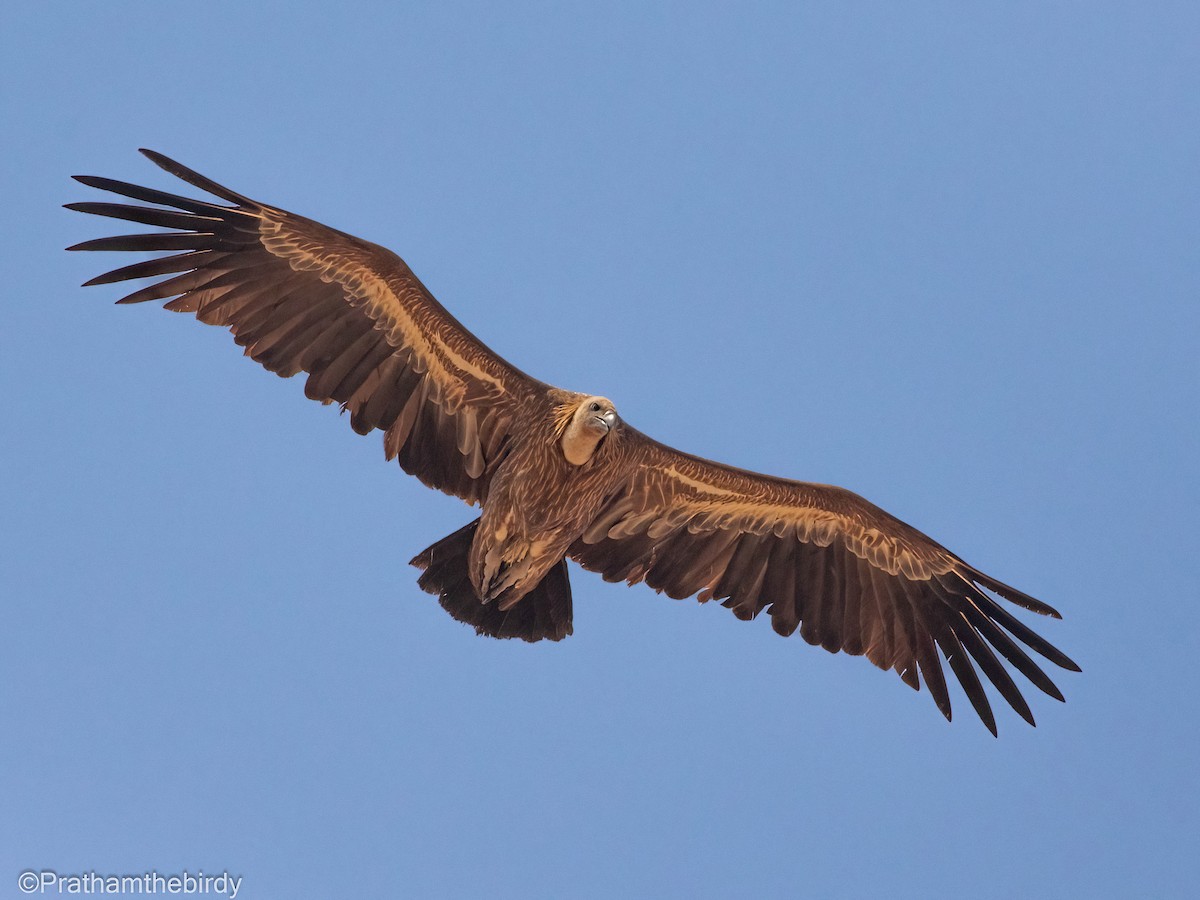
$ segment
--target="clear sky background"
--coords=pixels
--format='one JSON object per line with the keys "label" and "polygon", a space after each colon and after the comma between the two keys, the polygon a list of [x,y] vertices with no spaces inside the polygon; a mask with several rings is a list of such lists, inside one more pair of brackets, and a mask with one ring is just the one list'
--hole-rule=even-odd
{"label": "clear sky background", "polygon": [[[0,628],[0,896],[14,896],[20,870],[240,873],[243,898],[372,897],[1184,897],[1196,883],[1198,816],[1197,438],[1200,330],[1200,13],[1194,3],[387,4],[15,4],[5,15],[2,53],[4,316],[0,331]],[[148,306],[113,307],[117,289],[77,287],[117,257],[63,253],[65,245],[121,229],[59,208],[100,195],[68,180],[79,172],[181,189],[134,150],[158,148],[235,189],[396,249],[456,316],[521,369],[564,387],[607,394],[634,426],[683,449],[768,473],[847,486],[913,524],[984,570],[1060,608],[1065,620],[1033,623],[1085,670],[1057,675],[1065,706],[1028,689],[1037,729],[1003,708],[994,740],[955,691],[956,721],[948,726],[929,699],[858,658],[830,655],[714,606],[669,600],[573,569],[576,635],[557,645],[478,639],[418,589],[407,559],[475,514],[384,462],[379,435],[363,438],[301,390],[245,361],[226,333]]]}

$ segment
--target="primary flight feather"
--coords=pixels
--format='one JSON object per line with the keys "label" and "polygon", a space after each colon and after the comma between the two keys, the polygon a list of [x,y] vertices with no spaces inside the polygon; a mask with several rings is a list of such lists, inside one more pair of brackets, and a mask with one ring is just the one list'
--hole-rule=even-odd
{"label": "primary flight feather", "polygon": [[69,250],[171,252],[91,278],[87,285],[151,278],[156,280],[117,302],[164,300],[168,310],[193,313],[201,322],[228,327],[248,356],[285,378],[306,371],[306,396],[342,405],[357,433],[383,430],[385,453],[426,484],[481,507],[479,518],[415,556],[420,582],[452,616],[490,637],[559,640],[573,632],[567,557],[611,581],[643,582],[673,598],[717,599],[744,620],[767,610],[774,630],[829,649],[864,656],[917,690],[924,683],[947,720],[952,714],[941,660],[943,656],[989,731],[997,728],[979,670],[1024,720],[1035,720],[1001,657],[1050,697],[1064,698],[1027,649],[1064,668],[1079,671],[1069,658],[1015,617],[990,593],[1033,612],[1060,618],[1053,608],[983,573],[918,531],[847,490],[756,474],[682,453],[649,438],[622,421],[609,399],[558,389],[524,374],[487,348],[441,306],[399,256],[377,245],[240,195],[153,151],[142,151],[153,163],[225,203],[198,200],[100,177],[76,176],[81,183],[152,206],[99,202],[67,204],[69,209],[172,230],[85,241]]}

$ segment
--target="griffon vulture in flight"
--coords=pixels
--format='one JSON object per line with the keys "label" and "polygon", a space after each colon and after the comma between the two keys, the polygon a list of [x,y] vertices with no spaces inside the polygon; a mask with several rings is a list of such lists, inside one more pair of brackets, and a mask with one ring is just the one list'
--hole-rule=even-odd
{"label": "griffon vulture in flight", "polygon": [[440,305],[400,257],[374,244],[233,192],[155,152],[141,151],[162,169],[230,205],[193,199],[105,178],[78,175],[78,182],[153,206],[98,202],[68,204],[74,210],[170,230],[85,241],[70,250],[169,252],[92,278],[88,285],[154,278],[118,303],[166,300],[165,307],[229,329],[248,356],[284,378],[306,371],[305,393],[314,400],[341,404],[356,432],[383,431],[385,455],[427,485],[481,507],[479,518],[415,556],[420,583],[452,616],[491,637],[559,640],[573,632],[567,558],[611,581],[642,582],[673,598],[716,599],[746,621],[767,610],[774,631],[835,651],[864,656],[917,690],[922,680],[947,720],[952,712],[939,651],[991,733],[997,728],[979,670],[1027,722],[1035,719],[1000,657],[1044,692],[1062,701],[1062,695],[1025,648],[1068,670],[1079,670],[1069,658],[1016,618],[988,592],[1033,612],[1060,618],[1055,609],[981,572],[920,532],[847,490],[756,474],[683,453],[654,441],[622,420],[610,399],[558,389],[528,376],[487,348]]}

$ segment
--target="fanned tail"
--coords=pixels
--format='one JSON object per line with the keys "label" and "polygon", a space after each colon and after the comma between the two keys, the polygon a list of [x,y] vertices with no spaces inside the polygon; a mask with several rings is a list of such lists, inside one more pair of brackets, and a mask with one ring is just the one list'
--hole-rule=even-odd
{"label": "fanned tail", "polygon": [[411,560],[411,564],[423,570],[417,584],[424,590],[438,596],[440,605],[455,619],[473,626],[478,634],[498,638],[519,638],[531,642],[546,639],[558,641],[572,633],[572,599],[565,559],[558,562],[535,588],[507,610],[501,610],[496,603],[484,603],[478,597],[468,575],[468,554],[480,520],[476,520],[435,543]]}

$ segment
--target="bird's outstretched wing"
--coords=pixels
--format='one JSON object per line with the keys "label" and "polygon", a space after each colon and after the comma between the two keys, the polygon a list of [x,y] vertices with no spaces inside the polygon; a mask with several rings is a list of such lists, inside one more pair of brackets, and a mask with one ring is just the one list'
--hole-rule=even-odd
{"label": "bird's outstretched wing", "polygon": [[306,396],[316,400],[341,403],[358,433],[383,429],[387,455],[426,484],[474,503],[480,501],[486,475],[501,457],[510,431],[526,405],[545,395],[549,387],[525,375],[488,349],[436,301],[400,257],[383,248],[300,216],[243,197],[156,152],[141,151],[163,169],[232,206],[183,197],[106,178],[75,176],[81,183],[156,206],[93,202],[67,204],[70,209],[173,230],[90,240],[68,249],[96,251],[168,251],[172,254],[122,267],[89,280],[88,285],[152,278],[156,281],[122,298],[120,304],[166,299],[165,309],[194,313],[201,322],[228,327],[248,355],[283,378],[307,371]]}
{"label": "bird's outstretched wing", "polygon": [[918,690],[922,677],[938,707],[949,720],[951,709],[939,648],[982,721],[996,734],[996,722],[973,661],[1013,708],[1033,725],[1032,712],[996,652],[1044,692],[1062,701],[1062,694],[1020,644],[1062,667],[1079,671],[1071,660],[1011,614],[984,589],[1031,611],[1060,618],[1055,609],[980,572],[917,530],[845,489],[764,476],[684,454],[628,428],[622,436],[630,464],[628,477],[569,551],[570,557],[611,581],[643,582],[673,598],[718,599],[741,619],[751,619],[768,608],[773,629],[785,637],[798,629],[805,640],[833,652],[863,654],[879,668],[894,669],[905,683]]}

